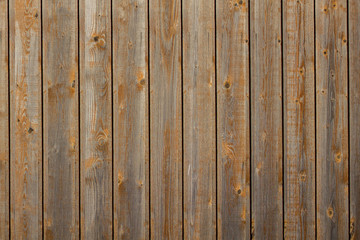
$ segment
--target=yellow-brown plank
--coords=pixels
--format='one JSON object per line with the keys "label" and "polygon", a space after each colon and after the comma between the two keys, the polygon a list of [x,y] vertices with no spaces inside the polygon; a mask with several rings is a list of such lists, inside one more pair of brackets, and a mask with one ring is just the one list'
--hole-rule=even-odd
{"label": "yellow-brown plank", "polygon": [[215,13],[214,9],[215,1],[199,0],[182,0],[183,24],[183,96],[184,152],[184,213],[184,239],[216,239],[216,157],[215,86]]}
{"label": "yellow-brown plank", "polygon": [[249,82],[249,32],[248,28],[249,6],[249,1],[240,0],[227,2],[226,1],[216,0],[217,34],[217,60],[218,118],[217,122],[218,136],[218,170],[218,239],[250,239],[250,135]]}
{"label": "yellow-brown plank", "polygon": [[151,238],[156,239],[182,239],[182,231],[183,227],[182,220],[182,134],[181,71],[181,0],[150,0],[149,5],[150,13],[150,34],[149,38],[150,44],[150,142],[150,189]]}
{"label": "yellow-brown plank", "polygon": [[360,34],[360,1],[356,0],[349,0],[349,50],[349,80],[350,102],[350,113],[349,111],[350,121],[349,131],[350,133],[350,240],[360,239],[360,193],[359,189],[360,183],[360,106],[359,108],[360,100],[360,48],[359,44]]}
{"label": "yellow-brown plank", "polygon": [[348,102],[347,87],[348,83],[347,52],[347,0],[332,1],[324,0],[318,0],[315,5],[316,25],[316,115],[317,166],[316,170],[317,178],[317,235],[318,239],[349,239],[349,234],[348,180]]}
{"label": "yellow-brown plank", "polygon": [[11,114],[10,118],[11,130],[11,211],[11,239],[42,239],[42,131],[41,82],[41,4],[40,0],[25,1],[21,0],[10,0],[10,68]]}
{"label": "yellow-brown plank", "polygon": [[113,85],[114,89],[113,93],[114,143],[114,213],[114,239],[149,239],[149,152],[148,85],[148,23],[147,19],[148,1],[144,0],[137,1],[133,0],[117,1],[112,2],[113,20]]}
{"label": "yellow-brown plank", "polygon": [[81,239],[112,239],[112,117],[111,94],[112,90],[111,69],[111,1],[93,0],[80,0],[80,7],[80,97],[80,134],[81,142],[80,149],[81,191]]}
{"label": "yellow-brown plank", "polygon": [[78,25],[77,21],[78,9],[77,0],[43,0],[43,70],[44,74],[43,81],[44,156],[44,239],[79,239],[79,140],[78,91]]}
{"label": "yellow-brown plank", "polygon": [[8,0],[0,0],[0,137],[1,135],[0,142],[0,239],[9,239],[9,114],[8,116],[9,111],[8,86],[9,88],[8,81],[9,83],[8,74]]}
{"label": "yellow-brown plank", "polygon": [[256,239],[279,239],[283,237],[282,190],[283,192],[282,163],[282,96],[281,31],[281,1],[266,0],[262,1],[251,1],[250,12],[251,39],[250,37],[251,50],[251,128],[252,132],[251,136],[252,150],[251,154],[252,204],[252,237]]}
{"label": "yellow-brown plank", "polygon": [[285,239],[315,239],[315,161],[315,99],[314,56],[314,0],[283,0],[283,29],[284,39],[283,46],[284,100],[284,214],[284,235]]}

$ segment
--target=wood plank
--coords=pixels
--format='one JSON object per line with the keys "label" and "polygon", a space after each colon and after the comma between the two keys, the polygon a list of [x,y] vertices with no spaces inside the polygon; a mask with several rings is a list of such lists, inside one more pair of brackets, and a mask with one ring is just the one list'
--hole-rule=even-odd
{"label": "wood plank", "polygon": [[38,239],[42,238],[42,130],[41,83],[41,4],[40,0],[25,1],[21,0],[10,0],[10,62],[11,112],[10,120],[11,128],[11,174],[11,239]]}
{"label": "wood plank", "polygon": [[182,0],[183,36],[183,109],[184,167],[184,217],[184,239],[216,239],[216,151],[215,86],[215,13],[214,9],[215,1],[199,0]]}
{"label": "wood plank", "polygon": [[356,0],[350,0],[348,4],[349,8],[349,75],[350,108],[349,117],[350,115],[350,124],[349,128],[350,136],[350,239],[354,240],[360,238],[360,192],[359,190],[360,182],[360,110],[359,106],[360,100],[360,48],[359,44],[360,34],[360,2]]}
{"label": "wood plank", "polygon": [[0,239],[9,239],[9,168],[9,97],[8,90],[9,92],[8,65],[8,0],[0,0],[0,137],[1,135],[0,142]]}
{"label": "wood plank", "polygon": [[81,203],[81,239],[112,239],[112,132],[111,75],[111,1],[93,0],[81,0],[80,5],[80,100],[80,120],[81,154],[80,158],[81,180]]}
{"label": "wood plank", "polygon": [[248,27],[249,9],[249,1],[233,1],[229,3],[225,1],[216,0],[217,34],[217,63],[218,115],[217,125],[218,133],[218,219],[218,239],[250,239],[250,128],[249,89],[249,31]]}
{"label": "wood plank", "polygon": [[151,234],[151,238],[158,239],[181,239],[183,226],[182,221],[182,111],[181,63],[181,0],[150,0],[150,37],[150,107],[150,170]]}
{"label": "wood plank", "polygon": [[147,16],[148,0],[127,0],[125,1],[113,1],[113,68],[114,72],[113,81],[113,93],[114,143],[114,239],[149,239],[149,123],[148,92],[148,24]]}
{"label": "wood plank", "polygon": [[348,175],[348,91],[347,86],[348,82],[347,53],[347,0],[341,0],[329,2],[328,0],[318,0],[315,5],[316,23],[316,97],[317,159],[317,236],[320,239],[349,239]]}
{"label": "wood plank", "polygon": [[251,154],[252,204],[252,237],[256,239],[279,239],[283,237],[282,191],[283,191],[282,160],[282,94],[281,33],[281,1],[263,0],[265,1],[251,1],[250,11],[251,37],[251,120],[252,125],[251,142],[252,150]]}
{"label": "wood plank", "polygon": [[314,0],[293,0],[289,1],[283,0],[283,29],[284,39],[283,46],[284,100],[284,235],[285,239],[315,239],[315,193],[315,108],[314,39]]}
{"label": "wood plank", "polygon": [[43,80],[44,138],[44,239],[79,239],[79,127],[78,104],[78,25],[77,21],[78,9],[77,0],[43,0],[43,57],[44,76]]}

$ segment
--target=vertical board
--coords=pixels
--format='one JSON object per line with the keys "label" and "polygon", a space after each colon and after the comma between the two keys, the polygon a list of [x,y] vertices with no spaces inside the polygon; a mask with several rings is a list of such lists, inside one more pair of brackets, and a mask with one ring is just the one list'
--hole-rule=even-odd
{"label": "vertical board", "polygon": [[78,9],[77,0],[43,0],[43,66],[44,70],[43,87],[44,151],[44,239],[78,239],[79,235],[79,140],[78,91],[78,25],[77,21]]}
{"label": "vertical board", "polygon": [[114,239],[149,239],[149,146],[148,69],[148,0],[142,0],[138,1],[134,0],[118,1],[114,0],[112,4],[113,18],[113,85],[114,89],[113,94],[114,148],[114,167],[113,171],[114,179]]}
{"label": "vertical board", "polygon": [[315,233],[315,155],[315,102],[314,49],[314,0],[283,0],[283,32],[284,40],[283,44],[284,104],[284,235],[285,239],[315,239]]}
{"label": "vertical board", "polygon": [[283,192],[282,165],[282,102],[281,29],[281,1],[266,0],[262,1],[251,1],[250,11],[251,40],[251,118],[252,128],[251,141],[252,151],[251,155],[252,203],[252,237],[256,239],[279,239],[283,237],[282,190]]}
{"label": "vertical board", "polygon": [[348,181],[348,105],[347,86],[348,82],[347,53],[347,0],[334,1],[320,0],[315,4],[316,24],[316,114],[317,167],[316,171],[317,175],[317,237],[320,239],[348,239],[349,235]]}
{"label": "vertical board", "polygon": [[8,0],[0,0],[0,137],[1,135],[0,142],[0,239],[9,239],[9,97],[8,90],[9,92],[8,65]]}
{"label": "vertical board", "polygon": [[10,118],[11,128],[11,197],[11,239],[40,239],[42,236],[42,119],[41,92],[41,4],[40,0],[25,1],[21,0],[10,0],[10,55],[11,61],[10,65],[11,103],[11,114]]}
{"label": "vertical board", "polygon": [[360,1],[356,0],[349,0],[349,50],[349,81],[350,103],[350,110],[349,114],[350,118],[350,124],[349,128],[350,136],[350,239],[354,240],[360,238],[360,193],[359,189],[360,183],[360,109],[359,105],[360,101],[360,48],[359,44],[360,34]]}
{"label": "vertical board", "polygon": [[150,139],[150,200],[151,204],[150,208],[151,220],[151,238],[156,239],[181,239],[183,226],[182,221],[182,118],[182,102],[181,47],[181,0],[150,0],[149,6],[150,12],[150,34],[149,38],[150,44]]}
{"label": "vertical board", "polygon": [[184,196],[184,239],[216,239],[216,145],[215,92],[215,16],[214,1],[200,0],[182,0],[183,36],[183,117],[184,159],[183,166],[184,172],[183,176],[184,186],[183,192]]}
{"label": "vertical board", "polygon": [[80,150],[80,168],[81,172],[80,177],[81,203],[81,239],[112,239],[112,105],[111,94],[112,96],[111,53],[111,1],[93,0],[80,0],[80,7],[80,94],[80,137],[81,141]]}
{"label": "vertical board", "polygon": [[249,1],[233,1],[229,2],[217,0],[216,3],[217,30],[216,28],[217,43],[217,89],[218,101],[217,105],[218,157],[218,163],[217,167],[218,175],[218,207],[218,239],[250,239],[250,128],[249,89],[249,20]]}

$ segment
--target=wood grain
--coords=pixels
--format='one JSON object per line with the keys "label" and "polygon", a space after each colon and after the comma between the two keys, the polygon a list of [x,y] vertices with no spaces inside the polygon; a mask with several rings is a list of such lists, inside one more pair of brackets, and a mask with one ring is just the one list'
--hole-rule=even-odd
{"label": "wood grain", "polygon": [[42,130],[41,83],[41,4],[39,0],[31,0],[27,1],[17,0],[10,0],[10,56],[11,60],[10,67],[11,114],[10,118],[11,130],[11,180],[11,239],[38,239],[42,238]]}
{"label": "wood grain", "polygon": [[250,11],[251,37],[250,41],[251,45],[251,118],[252,127],[251,140],[252,148],[251,157],[252,216],[252,237],[256,239],[279,239],[283,237],[282,193],[283,189],[282,162],[282,81],[281,46],[281,1],[263,0],[265,1],[251,1]]}
{"label": "wood grain", "polygon": [[197,0],[182,0],[183,36],[183,109],[184,167],[183,165],[184,173],[184,213],[184,239],[216,239],[216,144],[215,91],[216,82],[215,77],[215,1]]}
{"label": "wood grain", "polygon": [[9,239],[9,168],[9,101],[9,97],[8,90],[9,92],[8,53],[8,0],[0,0],[0,137],[1,135],[0,142],[0,239]]}
{"label": "wood grain", "polygon": [[218,207],[218,239],[250,239],[250,128],[249,89],[250,80],[249,77],[249,24],[248,20],[249,16],[249,1],[233,1],[227,2],[219,0],[216,1],[217,41],[217,91],[218,101],[217,105],[218,115],[217,125],[218,133],[218,170]]}
{"label": "wood grain", "polygon": [[356,0],[349,0],[348,4],[349,8],[349,47],[348,45],[349,53],[349,74],[350,110],[349,114],[350,118],[350,124],[349,128],[350,136],[350,199],[350,239],[354,240],[360,238],[360,192],[359,190],[360,182],[360,110],[359,106],[360,100],[360,48],[359,44],[360,34],[360,2]]}
{"label": "wood grain", "polygon": [[114,96],[113,100],[114,142],[114,239],[149,239],[149,134],[148,81],[148,25],[147,16],[148,2],[144,0],[137,1],[132,0],[113,1],[112,9],[113,13],[113,44]]}
{"label": "wood grain", "polygon": [[348,86],[347,50],[347,4],[346,0],[333,1],[321,0],[316,2],[315,8],[316,20],[316,103],[317,115],[316,119],[317,135],[317,229],[317,237],[320,239],[349,239],[349,233],[348,180]]}
{"label": "wood grain", "polygon": [[78,80],[78,24],[77,20],[78,10],[77,0],[43,0],[43,70],[44,74],[43,83],[44,155],[44,239],[79,239],[79,151]]}
{"label": "wood grain", "polygon": [[315,226],[316,222],[315,215],[315,121],[315,104],[314,41],[314,0],[304,0],[300,1],[294,0],[289,1],[283,0],[283,32],[284,40],[283,45],[284,101],[284,215],[284,239],[315,239]]}
{"label": "wood grain", "polygon": [[182,221],[182,117],[181,58],[181,2],[178,0],[150,0],[149,5],[150,13],[150,50],[150,130],[150,190],[151,238],[156,239],[181,239],[183,226]]}
{"label": "wood grain", "polygon": [[80,74],[80,123],[81,153],[80,157],[81,181],[81,239],[112,239],[112,118],[111,93],[112,91],[111,82],[111,1],[91,0],[82,0],[80,3]]}

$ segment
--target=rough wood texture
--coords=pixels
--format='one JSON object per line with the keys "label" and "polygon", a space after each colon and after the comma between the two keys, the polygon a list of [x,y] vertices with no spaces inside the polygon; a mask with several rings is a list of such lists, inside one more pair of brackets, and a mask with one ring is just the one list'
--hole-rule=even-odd
{"label": "rough wood texture", "polygon": [[317,133],[317,226],[317,237],[320,239],[348,239],[349,235],[348,182],[348,104],[347,87],[348,79],[347,74],[347,6],[346,0],[340,0],[336,2],[330,2],[326,0],[320,0],[316,2],[315,10],[316,12],[316,103],[317,115],[316,119]]}
{"label": "rough wood texture", "polygon": [[360,56],[360,2],[356,0],[103,0],[0,0],[0,239],[264,239],[355,239],[360,237],[360,194],[358,190],[360,183]]}
{"label": "rough wood texture", "polygon": [[180,0],[150,0],[149,12],[150,16],[150,54],[150,153],[150,182],[151,239],[182,239],[182,231],[183,227],[182,220],[182,136],[181,69],[181,4]]}
{"label": "rough wood texture", "polygon": [[114,128],[114,239],[149,239],[149,126],[148,91],[148,25],[147,16],[148,2],[144,0],[137,1],[133,0],[119,1],[113,0],[113,66],[114,74],[113,78],[114,94],[113,116]]}
{"label": "rough wood texture", "polygon": [[315,239],[315,149],[315,102],[314,49],[314,0],[283,0],[283,32],[284,40],[283,45],[284,101],[284,239]]}
{"label": "rough wood texture", "polygon": [[8,89],[9,85],[8,72],[8,4],[7,0],[0,0],[0,137],[1,135],[0,142],[0,239],[9,239],[9,168],[9,104]]}
{"label": "rough wood texture", "polygon": [[249,75],[249,31],[248,27],[249,7],[249,1],[233,1],[229,2],[218,0],[216,1],[217,33],[217,75],[218,103],[217,107],[218,113],[217,127],[218,131],[218,166],[218,194],[218,239],[250,239],[250,142]]}
{"label": "rough wood texture", "polygon": [[356,0],[349,0],[349,74],[350,105],[350,124],[349,128],[350,136],[350,240],[360,239],[360,193],[359,189],[360,183],[360,106],[359,108],[360,100],[360,48],[359,44],[360,34],[360,1]]}
{"label": "rough wood texture", "polygon": [[183,24],[183,93],[184,161],[184,190],[184,239],[216,239],[216,148],[215,89],[216,85],[215,76],[215,8],[214,10],[215,1],[199,0],[182,0]]}
{"label": "rough wood texture", "polygon": [[31,0],[27,1],[19,0],[12,0],[10,3],[10,32],[11,36],[10,49],[11,61],[10,65],[11,87],[11,114],[10,118],[11,130],[11,224],[11,235],[12,239],[42,239],[42,123],[41,118],[42,114],[41,101],[41,9],[40,0]]}
{"label": "rough wood texture", "polygon": [[93,0],[80,0],[80,100],[80,123],[81,153],[80,157],[81,183],[81,239],[112,239],[112,117],[111,92],[112,92],[111,81],[111,1]]}
{"label": "rough wood texture", "polygon": [[79,235],[79,148],[78,89],[78,31],[77,16],[78,12],[77,0],[43,0],[43,83],[44,155],[44,239],[77,239]]}
{"label": "rough wood texture", "polygon": [[265,1],[251,1],[250,11],[251,27],[251,111],[252,134],[251,136],[252,150],[251,156],[252,192],[252,237],[256,239],[280,239],[283,235],[282,193],[283,189],[282,168],[282,104],[281,39],[281,1],[263,0]]}

